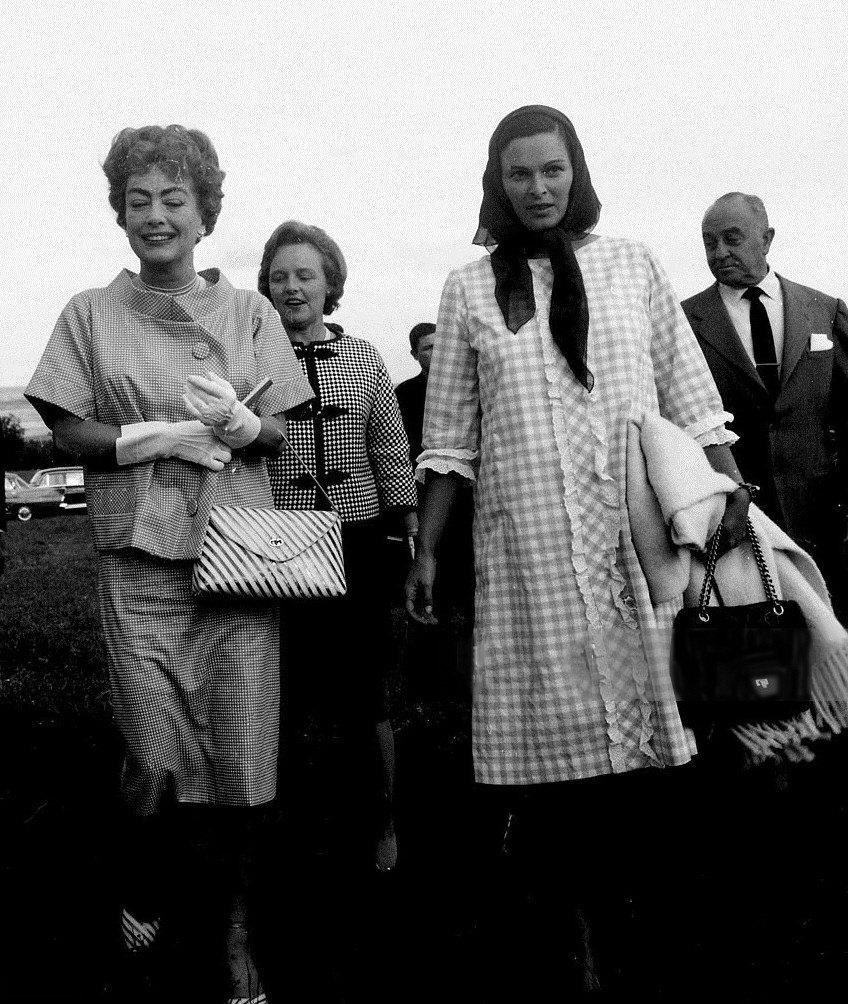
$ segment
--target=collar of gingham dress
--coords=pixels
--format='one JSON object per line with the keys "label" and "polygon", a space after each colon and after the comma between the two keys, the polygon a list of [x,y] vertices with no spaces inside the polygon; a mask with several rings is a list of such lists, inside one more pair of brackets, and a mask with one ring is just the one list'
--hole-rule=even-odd
{"label": "collar of gingham dress", "polygon": [[344,335],[343,331],[328,329],[329,335],[325,340],[305,343],[295,341],[291,343],[296,356],[300,360],[311,356],[317,359],[334,357],[338,354],[339,350],[336,344]]}
{"label": "collar of gingham dress", "polygon": [[234,293],[234,288],[216,267],[197,273],[205,280],[205,287],[195,293],[190,292],[176,299],[142,287],[134,283],[135,273],[123,268],[108,288],[132,310],[160,320],[191,322],[197,321],[215,312]]}

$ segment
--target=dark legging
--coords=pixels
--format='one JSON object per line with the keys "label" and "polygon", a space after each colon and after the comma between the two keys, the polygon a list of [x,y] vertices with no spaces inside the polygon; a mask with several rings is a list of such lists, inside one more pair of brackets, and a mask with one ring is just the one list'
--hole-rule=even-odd
{"label": "dark legging", "polygon": [[674,953],[668,938],[683,916],[675,844],[687,826],[675,813],[675,792],[681,781],[681,768],[666,768],[535,786],[478,786],[481,863],[479,878],[482,952],[492,955],[485,966],[493,975],[485,1000],[557,1000],[600,985],[607,1000],[639,992],[640,999],[650,999],[652,981],[664,956]]}

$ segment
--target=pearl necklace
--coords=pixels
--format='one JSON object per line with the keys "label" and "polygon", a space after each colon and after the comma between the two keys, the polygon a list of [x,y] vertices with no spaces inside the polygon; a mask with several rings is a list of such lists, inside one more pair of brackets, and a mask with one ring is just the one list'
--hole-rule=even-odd
{"label": "pearl necklace", "polygon": [[139,278],[138,280],[142,287],[150,291],[166,294],[174,297],[186,294],[195,290],[199,291],[206,283],[198,274],[184,286],[179,288],[166,288],[155,286],[145,282]]}

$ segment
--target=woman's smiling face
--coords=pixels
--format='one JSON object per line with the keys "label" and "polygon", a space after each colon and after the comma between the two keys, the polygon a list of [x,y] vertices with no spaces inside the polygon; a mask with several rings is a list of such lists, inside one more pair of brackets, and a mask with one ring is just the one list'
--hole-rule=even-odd
{"label": "woman's smiling face", "polygon": [[303,332],[323,326],[323,313],[328,289],[322,256],[315,247],[307,243],[279,246],[271,262],[268,282],[271,299],[281,318],[287,333]]}
{"label": "woman's smiling face", "polygon": [[573,175],[573,170],[566,144],[559,132],[554,131],[513,139],[501,152],[501,179],[506,194],[519,220],[527,229],[538,232],[553,228],[559,224],[567,211]]}
{"label": "woman's smiling face", "polygon": [[125,198],[126,232],[130,245],[141,263],[142,279],[146,273],[160,277],[164,274],[182,275],[188,270],[193,271],[193,252],[203,225],[194,185],[189,178],[173,179],[156,166],[143,174],[131,175],[127,182]]}

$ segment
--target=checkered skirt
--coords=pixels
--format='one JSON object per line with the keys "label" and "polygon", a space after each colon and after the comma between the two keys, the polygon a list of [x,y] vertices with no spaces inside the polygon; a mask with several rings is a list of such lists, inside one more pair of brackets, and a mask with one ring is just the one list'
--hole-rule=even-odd
{"label": "checkered skirt", "polygon": [[553,278],[548,260],[531,260],[537,312],[516,334],[506,327],[494,297],[494,281],[488,258],[473,263],[449,275],[441,303],[428,389],[420,470],[454,471],[476,480],[475,557],[477,578],[473,721],[475,774],[481,782],[521,784],[555,781],[685,762],[691,751],[678,716],[668,674],[669,629],[677,603],[654,609],[632,544],[625,503],[627,419],[658,411],[705,442],[731,441],[721,428],[726,419],[716,387],[671,287],[651,252],[640,243],[601,237],[577,250],[589,304],[588,364],[596,380],[591,394],[577,382],[554,343],[547,323]]}
{"label": "checkered skirt", "polygon": [[[199,553],[211,503],[271,506],[271,492],[264,460],[238,453],[219,475],[180,460],[166,459],[115,469],[86,468],[86,490],[99,565],[100,603],[116,719],[127,743],[123,787],[127,802],[140,813],[152,813],[167,791],[181,801],[249,805],[270,801],[275,794],[279,704],[279,615],[273,605],[197,601],[190,590],[192,559]],[[211,370],[225,376],[241,396],[267,375],[275,381],[256,407],[264,415],[285,411],[313,396],[273,307],[255,292],[234,289],[217,270],[209,270],[195,290],[175,297],[145,289],[126,269],[107,288],[87,290],[73,297],[61,315],[26,393],[39,406],[46,401],[82,418],[120,426],[140,421],[177,421],[190,418],[181,395],[186,376]]]}
{"label": "checkered skirt", "polygon": [[114,714],[126,746],[122,785],[123,796],[132,809],[143,814],[154,812],[165,793],[172,793],[179,802],[254,805],[270,801],[275,796],[279,708],[279,618],[277,604],[216,602],[200,602],[191,593],[192,563],[164,560],[136,549],[98,552],[99,597],[108,661]]}

